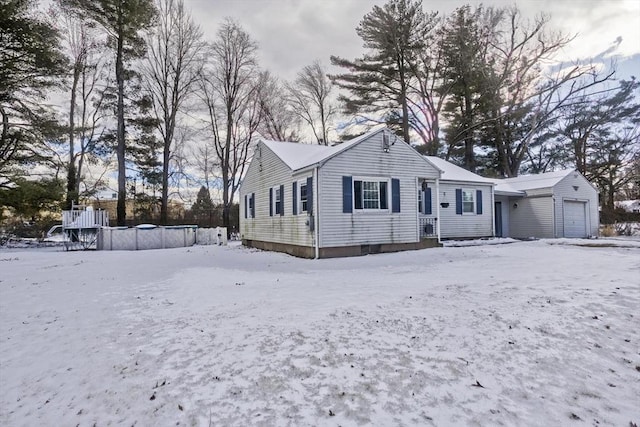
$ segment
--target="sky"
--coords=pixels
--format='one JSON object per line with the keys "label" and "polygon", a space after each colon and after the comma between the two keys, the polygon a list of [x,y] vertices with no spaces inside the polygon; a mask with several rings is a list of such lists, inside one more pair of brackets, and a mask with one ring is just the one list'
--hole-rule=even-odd
{"label": "sky", "polygon": [[[361,39],[357,36],[355,29],[364,15],[371,11],[374,5],[383,5],[386,1],[376,0],[184,0],[195,19],[202,27],[208,39],[213,39],[220,23],[227,17],[233,18],[258,42],[262,67],[287,80],[293,79],[300,69],[318,59],[325,65],[329,67],[331,54],[353,60],[364,52]],[[640,75],[640,0],[530,0],[520,1],[488,0],[484,1],[435,0],[423,2],[423,10],[447,14],[463,4],[494,6],[509,6],[515,3],[527,18],[542,12],[550,14],[552,28],[577,36],[574,40],[562,53],[562,60],[569,61],[597,56],[609,49],[614,49],[605,56],[617,55],[619,77],[624,78]]]}

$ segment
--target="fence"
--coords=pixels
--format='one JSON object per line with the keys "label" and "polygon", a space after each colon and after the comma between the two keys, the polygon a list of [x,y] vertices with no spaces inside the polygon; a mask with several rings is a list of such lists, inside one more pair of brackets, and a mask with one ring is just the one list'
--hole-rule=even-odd
{"label": "fence", "polygon": [[432,238],[437,236],[437,218],[419,217],[419,223],[420,237],[421,239],[426,238]]}

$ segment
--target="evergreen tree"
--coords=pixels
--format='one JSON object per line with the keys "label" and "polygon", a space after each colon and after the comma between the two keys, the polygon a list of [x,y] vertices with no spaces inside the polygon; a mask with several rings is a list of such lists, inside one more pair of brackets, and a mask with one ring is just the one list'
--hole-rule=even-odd
{"label": "evergreen tree", "polygon": [[[371,122],[384,122],[399,133],[406,142],[410,142],[410,131],[413,120],[430,120],[430,117],[421,117],[412,110],[412,86],[416,87],[412,81],[417,77],[420,59],[422,54],[432,38],[432,31],[437,23],[436,14],[424,14],[420,1],[406,0],[391,0],[382,6],[374,6],[372,11],[365,16],[356,30],[368,51],[365,55],[352,61],[334,56],[330,57],[332,64],[347,69],[348,73],[330,76],[339,87],[349,90],[350,96],[340,96],[340,100],[344,105],[346,113],[355,115]],[[421,131],[420,126],[415,126],[416,130]]]}
{"label": "evergreen tree", "polygon": [[0,186],[6,186],[15,181],[15,177],[26,174],[25,168],[33,167],[34,164],[52,160],[44,145],[46,140],[58,137],[60,131],[52,111],[42,102],[45,98],[47,90],[61,83],[65,70],[66,60],[59,48],[60,37],[56,29],[44,20],[37,17],[34,8],[35,2],[30,0],[3,0],[0,4]]}
{"label": "evergreen tree", "polygon": [[204,186],[201,187],[197,195],[196,201],[191,208],[191,214],[198,225],[205,226],[212,226],[214,211],[214,206],[209,190]]}

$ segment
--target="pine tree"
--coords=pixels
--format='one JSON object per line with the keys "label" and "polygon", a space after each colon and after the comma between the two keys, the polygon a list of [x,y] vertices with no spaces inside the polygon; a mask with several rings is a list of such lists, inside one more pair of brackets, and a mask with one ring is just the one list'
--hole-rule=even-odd
{"label": "pine tree", "polygon": [[330,76],[339,87],[350,91],[350,96],[340,96],[340,101],[344,104],[345,112],[376,123],[384,122],[398,132],[406,142],[410,142],[410,132],[413,120],[429,120],[429,117],[422,118],[412,110],[412,86],[417,75],[421,56],[432,37],[432,31],[437,23],[435,14],[424,14],[420,1],[406,0],[391,0],[383,6],[374,6],[371,12],[365,16],[356,30],[368,51],[364,56],[353,61],[334,56],[330,57],[332,64],[347,69],[347,73]]}
{"label": "pine tree", "polygon": [[60,131],[52,111],[42,103],[48,89],[60,84],[66,69],[66,59],[59,49],[60,38],[57,30],[45,21],[36,17],[34,10],[35,2],[30,0],[5,0],[0,3],[0,186],[6,185],[17,176],[25,174],[24,167],[49,160],[44,145],[45,139],[58,137]]}

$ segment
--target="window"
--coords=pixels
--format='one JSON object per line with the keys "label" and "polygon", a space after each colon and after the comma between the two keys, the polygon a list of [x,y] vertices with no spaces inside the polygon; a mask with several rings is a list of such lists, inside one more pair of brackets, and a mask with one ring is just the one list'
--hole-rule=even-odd
{"label": "window", "polygon": [[475,214],[475,191],[468,189],[462,189],[462,210],[463,214]]}
{"label": "window", "polygon": [[269,215],[272,216],[277,215],[284,216],[284,199],[283,201],[284,193],[284,185],[269,188]]}
{"label": "window", "polygon": [[249,203],[248,202],[249,210],[249,216],[250,218],[254,218],[255,216],[254,197],[254,193],[252,193],[249,197],[248,199]]}
{"label": "window", "polygon": [[353,196],[354,208],[357,210],[388,210],[388,181],[358,180],[353,179]]}
{"label": "window", "polygon": [[420,189],[419,188],[417,193],[418,207],[418,212],[420,213],[424,213],[423,204],[423,191]]}
{"label": "window", "polygon": [[300,191],[299,190],[300,196],[299,203],[300,209],[300,213],[303,212],[307,212],[308,208],[307,197],[307,183],[305,179],[304,181],[300,181],[299,187]]}
{"label": "window", "polygon": [[275,215],[280,215],[282,212],[282,195],[281,188],[278,186],[273,189],[274,193],[274,209]]}

